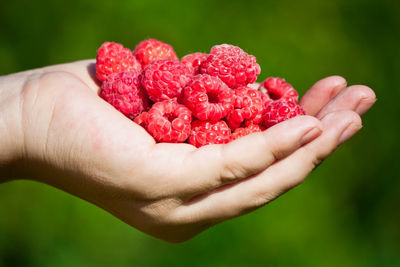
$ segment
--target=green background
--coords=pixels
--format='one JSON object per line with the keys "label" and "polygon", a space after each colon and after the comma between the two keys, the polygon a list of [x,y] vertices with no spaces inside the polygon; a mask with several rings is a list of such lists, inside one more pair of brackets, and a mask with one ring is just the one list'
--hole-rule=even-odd
{"label": "green background", "polygon": [[91,0],[71,1],[0,0],[0,75],[53,64],[95,57],[97,48],[105,41],[117,41],[132,49],[141,40],[151,37],[172,44],[179,56],[196,51],[208,51],[213,44],[229,43],[237,45],[256,57],[262,69],[259,81],[269,76],[282,76],[303,94],[316,81],[326,76],[336,74],[344,76],[352,84],[366,84],[375,90],[378,98],[376,106],[364,116],[364,127],[356,136],[313,172],[303,184],[261,209],[243,217],[223,223],[182,244],[172,245],[147,236],[131,228],[95,206],[48,186],[28,181],[12,182],[0,185],[0,266],[260,266],[400,266],[400,171],[399,156],[400,41],[400,1],[371,0],[237,1],[112,1]]}

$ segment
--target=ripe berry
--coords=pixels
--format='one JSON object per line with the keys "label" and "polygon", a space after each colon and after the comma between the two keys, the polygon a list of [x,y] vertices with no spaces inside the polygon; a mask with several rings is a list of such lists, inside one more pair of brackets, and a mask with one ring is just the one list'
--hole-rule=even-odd
{"label": "ripe berry", "polygon": [[141,42],[136,46],[133,53],[141,64],[143,68],[153,61],[160,59],[165,59],[178,60],[178,59],[171,45],[162,42],[154,39],[149,39]]}
{"label": "ripe berry", "polygon": [[191,128],[191,123],[192,119],[191,112],[189,109],[173,100],[166,100],[166,101],[155,103],[148,112],[144,112],[135,119],[135,122],[144,127],[153,137],[156,141],[173,143],[184,142],[189,136]]}
{"label": "ripe berry", "polygon": [[190,72],[187,67],[183,64],[176,60],[163,59],[159,59],[149,64],[143,71],[141,77],[141,81],[142,85],[146,90],[148,94],[150,99],[155,102],[176,98],[180,97],[182,89],[189,81],[192,76]]}
{"label": "ripe berry", "polygon": [[264,124],[267,128],[272,126],[276,124],[294,117],[300,115],[305,115],[305,112],[301,106],[300,106],[292,100],[281,99],[273,102],[266,107],[264,115]]}
{"label": "ripe berry", "polygon": [[234,102],[234,108],[228,115],[226,119],[229,126],[232,130],[242,126],[253,124],[258,124],[262,122],[263,116],[263,112],[264,110],[262,97],[260,92],[245,86],[235,89]]}
{"label": "ripe berry", "polygon": [[228,126],[224,121],[220,121],[214,122],[196,120],[192,122],[192,127],[191,134],[189,138],[189,143],[197,147],[200,147],[205,145],[214,144],[224,144],[230,142],[231,130]]}
{"label": "ripe berry", "polygon": [[182,56],[181,62],[187,66],[192,73],[192,75],[196,75],[199,74],[199,67],[208,56],[208,54],[198,52],[196,53],[189,54],[183,57]]}
{"label": "ripe berry", "polygon": [[225,117],[233,108],[233,98],[234,92],[223,83],[219,78],[200,74],[193,77],[183,90],[183,102],[192,112],[195,117],[201,120],[217,121]]}
{"label": "ripe berry", "polygon": [[265,109],[269,104],[273,102],[273,101],[266,92],[265,92],[261,90],[259,90],[263,105],[264,111]]}
{"label": "ripe berry", "polygon": [[283,98],[284,99],[291,99],[295,102],[297,103],[299,95],[298,94],[296,90],[288,83],[283,79],[281,78],[269,77],[271,78],[267,78],[264,82],[260,84],[260,90],[266,90],[266,91],[271,99],[275,101]]}
{"label": "ripe berry", "polygon": [[200,67],[200,73],[218,77],[231,88],[235,88],[255,82],[261,70],[259,64],[256,63],[256,59],[255,57],[244,52],[243,50],[236,46],[225,44],[212,47],[210,54]]}
{"label": "ripe berry", "polygon": [[100,94],[101,97],[129,118],[133,119],[142,112],[147,109],[148,105],[148,101],[147,96],[144,92],[140,85],[137,72],[131,71],[123,72],[112,74],[106,78],[101,87]]}
{"label": "ripe berry", "polygon": [[231,141],[232,141],[245,136],[251,134],[251,133],[260,132],[264,130],[264,128],[256,124],[253,124],[246,127],[242,127],[238,128],[232,133],[231,137]]}
{"label": "ripe berry", "polygon": [[146,119],[147,117],[147,113],[148,112],[144,111],[142,113],[137,116],[134,120],[134,122],[138,124],[144,128],[146,128],[146,123],[147,123]]}
{"label": "ripe berry", "polygon": [[139,73],[142,69],[141,64],[137,60],[130,49],[124,48],[122,44],[111,42],[106,42],[101,45],[97,52],[96,63],[96,76],[99,80],[103,82],[110,74],[126,71],[135,71]]}

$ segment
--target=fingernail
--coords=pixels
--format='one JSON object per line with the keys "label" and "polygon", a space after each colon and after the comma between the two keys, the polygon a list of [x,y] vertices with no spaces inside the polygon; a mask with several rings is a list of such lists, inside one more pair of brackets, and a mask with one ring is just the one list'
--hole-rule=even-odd
{"label": "fingernail", "polygon": [[340,84],[336,85],[333,91],[337,91],[336,92],[340,90],[345,88],[346,86],[347,88],[347,80],[344,79]]}
{"label": "fingernail", "polygon": [[308,143],[316,138],[321,135],[322,131],[320,128],[316,127],[306,133],[301,140],[301,143],[302,145]]}
{"label": "fingernail", "polygon": [[358,114],[362,114],[372,105],[376,102],[376,98],[362,98],[357,105],[356,109],[355,110]]}
{"label": "fingernail", "polygon": [[341,144],[348,140],[351,137],[362,128],[362,125],[358,124],[353,122],[345,129],[339,139],[339,143]]}

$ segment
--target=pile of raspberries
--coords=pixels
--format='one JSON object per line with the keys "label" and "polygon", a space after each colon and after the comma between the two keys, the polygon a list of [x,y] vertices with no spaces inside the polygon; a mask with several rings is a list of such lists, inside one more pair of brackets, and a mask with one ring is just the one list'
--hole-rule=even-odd
{"label": "pile of raspberries", "polygon": [[270,77],[259,85],[254,84],[261,70],[254,56],[248,54],[239,47],[227,44],[217,45],[211,48],[209,54],[199,52],[186,55],[179,60],[171,45],[152,39],[140,42],[133,51],[118,43],[110,42],[103,43],[97,52],[96,65],[96,76],[101,83],[100,96],[127,117],[144,128],[157,142],[180,143],[186,142],[197,147],[212,144],[223,144],[252,133],[262,131],[278,123],[296,116],[306,114],[298,104],[298,93],[285,79]]}

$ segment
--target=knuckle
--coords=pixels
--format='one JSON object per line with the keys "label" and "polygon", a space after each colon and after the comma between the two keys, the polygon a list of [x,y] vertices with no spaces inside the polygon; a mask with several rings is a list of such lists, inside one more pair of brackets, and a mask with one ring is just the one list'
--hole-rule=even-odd
{"label": "knuckle", "polygon": [[230,153],[225,150],[226,148],[222,146],[220,146],[220,148],[218,152],[219,154],[219,166],[221,166],[219,174],[219,178],[218,182],[221,184],[230,183],[234,182],[241,178],[246,177],[247,170],[246,169],[242,167],[242,163],[230,157],[229,156]]}
{"label": "knuckle", "polygon": [[322,163],[324,159],[321,157],[313,157],[312,162],[312,169],[313,169],[317,168],[321,163],[322,165]]}
{"label": "knuckle", "polygon": [[311,149],[310,149],[306,146],[301,149],[304,149],[306,154],[309,155],[309,160],[308,160],[310,167],[310,171],[314,169],[320,165],[326,158],[326,157],[334,152],[336,148],[334,147],[329,146],[325,147],[325,151],[319,153]]}
{"label": "knuckle", "polygon": [[[241,168],[239,164],[234,164],[226,166],[225,166],[221,172],[219,179],[220,184],[232,183],[243,177],[247,177],[246,176],[247,171]],[[232,165],[236,165],[237,166],[232,166]]]}
{"label": "knuckle", "polygon": [[284,146],[280,147],[276,145],[272,145],[272,146],[269,152],[270,153],[271,161],[272,162],[274,162],[285,157],[287,154],[287,152]]}
{"label": "knuckle", "polygon": [[256,209],[260,208],[264,206],[276,198],[279,194],[278,194],[275,192],[258,192],[254,194],[252,198],[252,201],[249,202],[250,205],[245,210],[245,212],[249,212]]}
{"label": "knuckle", "polygon": [[[318,153],[313,149],[312,149],[307,146],[304,146],[300,148],[302,156],[301,158],[304,159],[305,164],[305,168],[307,168],[307,172],[311,172],[314,168],[321,164],[321,163],[324,158]],[[301,183],[303,179],[298,183]]]}

